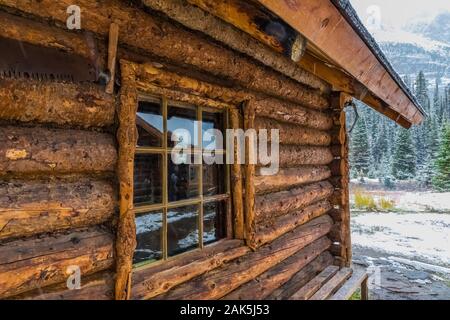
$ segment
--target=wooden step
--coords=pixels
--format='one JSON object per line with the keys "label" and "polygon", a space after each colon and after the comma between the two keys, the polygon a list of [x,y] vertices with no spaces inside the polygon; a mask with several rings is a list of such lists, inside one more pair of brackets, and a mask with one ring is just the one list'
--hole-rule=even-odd
{"label": "wooden step", "polygon": [[339,271],[339,267],[335,266],[329,266],[298,291],[291,296],[290,300],[308,300],[328,281]]}
{"label": "wooden step", "polygon": [[361,300],[368,300],[367,285],[368,275],[366,269],[357,269],[350,278],[329,300],[349,300],[351,296],[355,293],[357,289],[361,287]]}
{"label": "wooden step", "polygon": [[326,300],[341,287],[344,283],[346,281],[351,277],[353,271],[349,268],[344,268],[340,270],[320,288],[309,300]]}

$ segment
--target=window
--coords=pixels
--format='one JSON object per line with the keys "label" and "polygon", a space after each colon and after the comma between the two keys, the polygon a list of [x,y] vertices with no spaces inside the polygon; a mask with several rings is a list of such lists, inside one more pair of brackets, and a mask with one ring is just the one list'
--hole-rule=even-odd
{"label": "window", "polygon": [[[169,102],[164,98],[159,99],[146,97],[140,100],[136,117],[137,130],[139,134],[135,156],[134,173],[134,208],[136,219],[137,245],[133,261],[135,266],[163,260],[194,249],[200,249],[227,236],[227,227],[231,212],[230,201],[229,168],[222,164],[205,164],[202,157],[205,151],[225,154],[225,150],[220,149],[215,136],[205,138],[205,133],[210,129],[225,130],[227,121],[227,111],[198,106],[186,105],[175,102]],[[172,162],[171,152],[177,143],[185,143],[189,152],[181,155],[177,163]],[[176,129],[184,129],[191,137],[190,141],[184,137],[176,135]]]}

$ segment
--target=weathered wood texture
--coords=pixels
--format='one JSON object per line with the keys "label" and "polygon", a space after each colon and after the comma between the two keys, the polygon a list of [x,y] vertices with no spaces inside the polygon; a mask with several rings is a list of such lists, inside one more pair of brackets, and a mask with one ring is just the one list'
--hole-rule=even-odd
{"label": "weathered wood texture", "polygon": [[335,266],[330,266],[324,270],[318,275],[298,291],[290,297],[290,300],[308,300],[328,281],[339,271],[339,267]]}
{"label": "weathered wood texture", "polygon": [[81,288],[75,290],[67,288],[67,284],[65,283],[58,284],[36,289],[32,291],[10,298],[16,300],[91,300],[114,300],[114,273],[109,271],[105,271],[81,278]]}
{"label": "weathered wood texture", "polygon": [[[331,104],[333,108],[333,117],[335,125],[333,132],[333,147],[336,159],[330,165],[330,169],[333,175],[332,181],[336,190],[330,198],[332,205],[336,207],[332,215],[335,220],[335,224],[330,234],[331,240],[339,244],[335,248],[339,250],[338,260],[340,265],[349,267],[351,263],[351,245],[349,191],[349,165],[348,161],[349,153],[349,144],[346,126],[346,116],[344,108],[350,97],[342,93],[335,93],[331,99]],[[342,215],[339,218],[338,214]]]}
{"label": "weathered wood texture", "polygon": [[333,120],[330,114],[326,112],[320,112],[301,107],[297,105],[285,102],[273,98],[256,96],[254,97],[256,108],[255,113],[260,117],[265,117],[277,120],[282,122],[286,122],[319,130],[330,130],[333,125]]}
{"label": "weathered wood texture", "polygon": [[[252,248],[256,247],[255,239],[256,229],[255,204],[255,187],[254,182],[256,166],[252,161],[257,152],[256,141],[252,141],[252,139],[246,139],[245,144],[246,155],[245,176],[245,235],[246,243]],[[244,106],[244,130],[249,131],[255,129],[255,104],[251,101]]]}
{"label": "weathered wood texture", "polygon": [[327,250],[318,257],[308,264],[292,277],[291,279],[275,290],[269,295],[266,298],[266,300],[287,300],[297,291],[316,276],[319,273],[329,266],[335,261],[333,257]]}
{"label": "weathered wood texture", "polygon": [[[112,0],[100,6],[96,3],[89,0],[81,0],[76,4],[83,8],[83,28],[106,38],[111,23],[116,22],[121,30],[119,36],[121,44],[137,48],[170,60],[181,65],[187,64],[206,71],[217,76],[233,80],[237,83],[253,90],[283,97],[297,103],[303,104],[315,108],[327,108],[329,104],[325,101],[319,102],[316,98],[319,91],[308,88],[291,79],[276,72],[255,64],[248,58],[236,55],[233,51],[207,41],[197,34],[180,28],[174,24],[127,5],[123,2],[118,0]],[[37,2],[18,2],[14,0],[1,0],[0,4],[15,8],[27,13],[53,20],[59,24],[65,25],[67,18],[66,8],[72,4],[71,0],[61,0],[56,2],[51,0],[44,0]]]}
{"label": "weathered wood texture", "polygon": [[297,252],[311,243],[327,234],[330,230],[332,221],[327,215],[314,220],[307,224],[299,227],[292,232],[276,240],[269,245],[261,248],[257,252],[252,252],[230,263],[196,278],[189,282],[181,285],[162,295],[156,297],[156,299],[184,299],[188,300],[193,299],[219,299],[245,283],[258,276],[279,263]]}
{"label": "weathered wood texture", "polygon": [[116,199],[114,189],[111,183],[104,181],[95,181],[74,177],[74,181],[65,181],[60,179],[42,180],[16,180],[0,182],[0,240],[9,238],[22,237],[53,231],[83,227],[99,224],[112,219],[116,204]]}
{"label": "weathered wood texture", "polygon": [[172,19],[177,21],[190,29],[196,30],[206,34],[218,41],[223,43],[235,50],[241,52],[278,71],[301,83],[323,91],[329,91],[329,85],[325,82],[300,68],[288,58],[280,54],[275,53],[265,45],[210,14],[198,8],[188,5],[185,0],[143,0],[143,3],[154,10],[161,11]]}
{"label": "weathered wood texture", "polygon": [[175,287],[209,271],[217,268],[225,264],[250,252],[250,249],[244,245],[242,241],[238,240],[225,240],[211,246],[207,246],[205,249],[197,251],[177,257],[157,266],[144,267],[133,272],[132,283],[132,299],[149,299],[166,292]]}
{"label": "weathered wood texture", "polygon": [[49,129],[37,127],[30,128],[6,126],[0,128],[0,169],[1,175],[18,175],[35,174],[90,173],[110,171],[114,170],[117,158],[117,154],[113,137],[109,134],[78,130]]}
{"label": "weathered wood texture", "polygon": [[66,281],[70,274],[67,274],[69,266],[79,266],[82,276],[111,268],[114,262],[113,253],[113,235],[106,231],[94,228],[86,230],[40,238],[21,240],[7,243],[0,246],[0,254],[2,258],[0,262],[0,298],[16,295],[34,289]]}
{"label": "weathered wood texture", "polygon": [[280,216],[292,211],[304,208],[309,205],[321,200],[327,199],[332,194],[334,190],[331,184],[326,181],[321,182],[294,189],[265,195],[256,196],[256,211],[257,219],[260,221]]}
{"label": "weathered wood texture", "polygon": [[51,81],[37,81],[29,79],[12,79],[0,78],[0,120],[27,122],[52,123],[59,125],[64,125],[77,126],[85,128],[92,127],[107,127],[113,125],[115,109],[113,97],[106,95],[100,87],[90,84],[59,83]]}
{"label": "weathered wood texture", "polygon": [[264,299],[272,292],[288,281],[291,277],[322,253],[328,249],[332,242],[327,237],[323,237],[304,248],[285,260],[240,287],[222,298],[228,300],[260,300]]}
{"label": "weathered wood texture", "polygon": [[329,147],[308,147],[300,146],[284,145],[280,145],[279,152],[279,163],[280,167],[294,167],[304,165],[326,165],[330,164],[333,160],[333,156]]}
{"label": "weathered wood texture", "polygon": [[267,118],[263,118],[257,117],[255,121],[255,129],[259,131],[260,130],[268,130],[268,141],[272,141],[271,129],[279,130],[279,142],[283,144],[311,146],[329,146],[331,142],[331,135],[327,132],[311,129],[293,124],[279,122],[273,119]]}
{"label": "weathered wood texture", "polygon": [[308,300],[326,300],[341,287],[344,282],[350,278],[352,274],[352,270],[348,268],[344,268],[339,271],[316,292]]}
{"label": "weathered wood texture", "polygon": [[260,246],[266,243],[270,242],[297,227],[327,213],[332,207],[328,200],[323,200],[309,206],[304,209],[296,210],[283,216],[265,221],[260,221],[257,225],[256,233],[254,242],[256,246]]}
{"label": "weathered wood texture", "polygon": [[135,70],[127,64],[121,64],[122,81],[122,85],[120,93],[120,106],[118,111],[119,127],[117,131],[117,140],[119,145],[118,158],[117,173],[119,184],[119,219],[117,231],[116,246],[116,277],[115,296],[116,300],[127,300],[130,296],[131,276],[133,255],[137,244],[136,239],[136,233],[135,216],[133,211],[134,185],[134,159],[138,136],[136,124],[136,115],[138,104],[138,93],[135,84]]}
{"label": "weathered wood texture", "polygon": [[[234,162],[231,169],[231,179],[233,207],[234,229],[234,234],[235,238],[240,239],[245,239],[245,230],[244,207],[243,199],[244,193],[244,188],[242,168],[241,164],[237,160],[239,156],[237,147],[233,151]],[[231,128],[235,130],[242,128],[241,121],[238,110],[233,109],[229,111]],[[237,143],[236,139],[234,142]]]}
{"label": "weathered wood texture", "polygon": [[258,175],[258,169],[257,171],[257,175],[254,180],[255,184],[256,193],[260,194],[279,191],[288,189],[302,185],[317,182],[328,179],[331,175],[330,169],[325,166],[304,166],[304,167],[280,169],[277,175],[267,176]]}

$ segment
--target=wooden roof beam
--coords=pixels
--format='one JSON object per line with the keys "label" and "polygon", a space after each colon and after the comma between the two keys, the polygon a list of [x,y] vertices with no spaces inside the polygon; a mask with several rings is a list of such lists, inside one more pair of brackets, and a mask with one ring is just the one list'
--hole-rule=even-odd
{"label": "wooden roof beam", "polygon": [[[239,0],[186,0],[191,4],[195,5],[250,35],[279,53],[292,57],[295,50],[292,39],[296,38],[296,31],[292,29],[282,21],[274,19],[273,15],[258,8],[250,2],[246,2]],[[366,89],[363,85],[341,69],[331,65],[316,57],[311,52],[305,52],[298,63],[299,66],[320,78],[333,85],[334,91],[342,91],[354,97],[406,128],[411,127],[411,123],[417,122],[418,116],[416,119],[408,120],[380,99]]]}

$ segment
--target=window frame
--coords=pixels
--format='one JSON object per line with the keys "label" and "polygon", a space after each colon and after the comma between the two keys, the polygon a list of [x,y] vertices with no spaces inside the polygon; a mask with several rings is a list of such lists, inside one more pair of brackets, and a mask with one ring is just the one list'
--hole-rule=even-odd
{"label": "window frame", "polygon": [[[139,263],[133,264],[133,268],[139,268],[146,265],[165,261],[182,254],[178,254],[171,257],[168,254],[168,223],[167,218],[169,209],[181,208],[187,206],[198,206],[198,248],[181,253],[185,254],[205,247],[203,236],[204,232],[203,228],[204,222],[204,205],[209,203],[220,202],[225,202],[227,238],[233,233],[227,229],[231,226],[232,212],[231,177],[230,168],[229,164],[223,164],[225,177],[224,193],[211,196],[204,196],[203,191],[203,171],[204,167],[203,152],[209,151],[203,148],[203,112],[219,113],[223,115],[223,127],[221,131],[224,133],[229,126],[229,109],[219,109],[208,106],[196,105],[189,103],[182,102],[171,99],[164,95],[160,96],[138,90],[138,96],[137,103],[143,101],[160,104],[163,121],[163,134],[161,147],[140,147],[136,146],[134,155],[138,154],[151,155],[160,155],[162,160],[162,203],[146,205],[139,205],[133,204],[133,210],[135,218],[142,215],[150,214],[153,212],[162,212],[163,217],[162,221],[163,225],[162,230],[161,243],[162,257],[157,261],[143,261]],[[198,197],[176,201],[169,201],[168,180],[168,163],[171,152],[173,148],[168,146],[168,110],[170,106],[196,110],[196,116],[198,135],[197,147],[192,148],[191,154],[202,154],[200,168],[197,173],[198,185]],[[215,149],[214,151],[226,155],[226,149]],[[213,243],[207,245],[214,245]]]}

